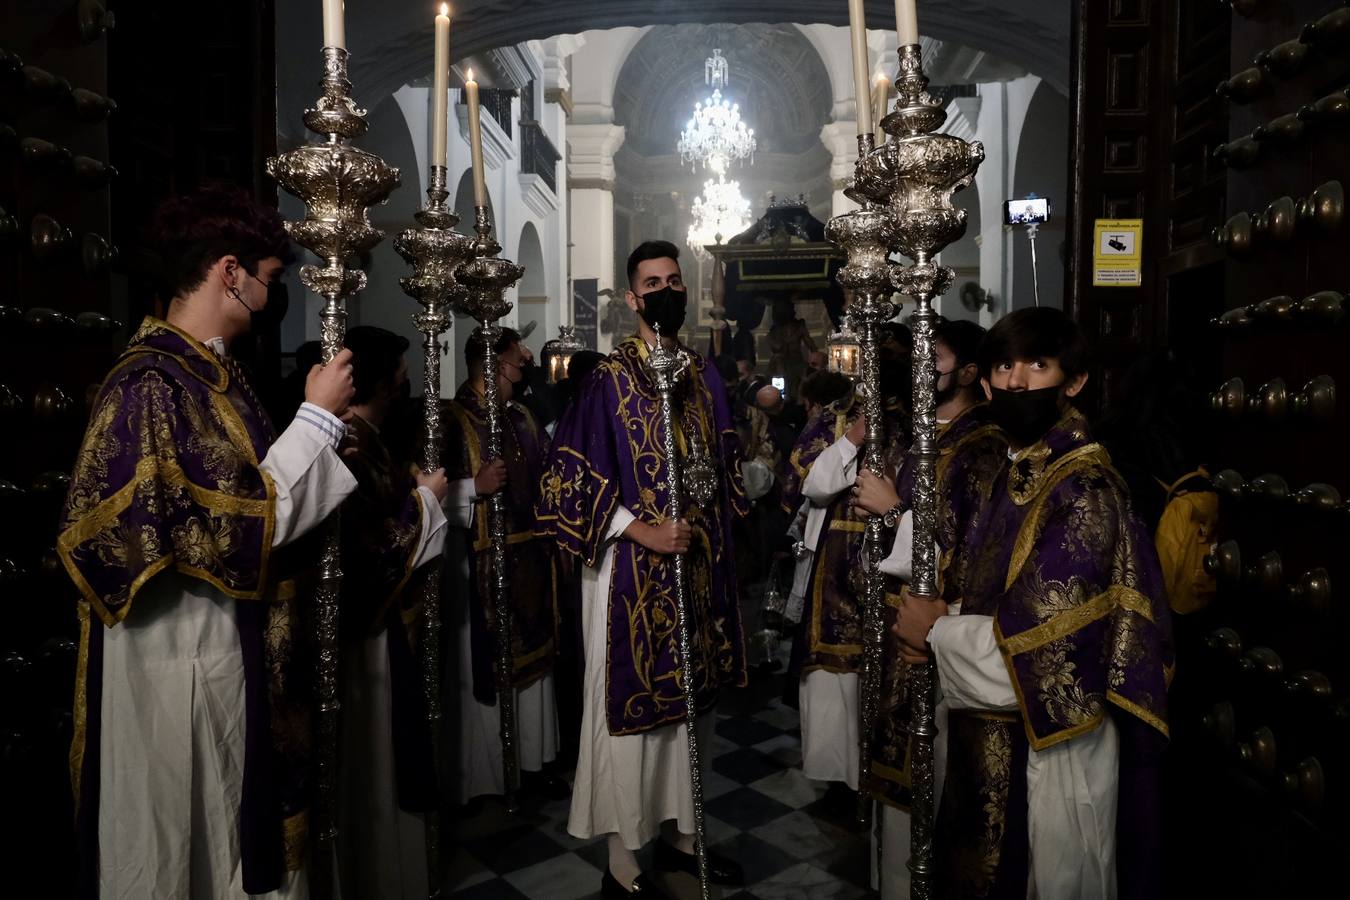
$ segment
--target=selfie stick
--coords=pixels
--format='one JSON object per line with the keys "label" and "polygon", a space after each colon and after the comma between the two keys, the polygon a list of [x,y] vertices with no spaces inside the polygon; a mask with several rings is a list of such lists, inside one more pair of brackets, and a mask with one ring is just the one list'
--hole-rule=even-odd
{"label": "selfie stick", "polygon": [[1039,225],[1036,221],[1028,224],[1027,232],[1030,240],[1033,285],[1033,292],[1035,300],[1035,306],[1039,308],[1039,291],[1036,248],[1036,239]]}

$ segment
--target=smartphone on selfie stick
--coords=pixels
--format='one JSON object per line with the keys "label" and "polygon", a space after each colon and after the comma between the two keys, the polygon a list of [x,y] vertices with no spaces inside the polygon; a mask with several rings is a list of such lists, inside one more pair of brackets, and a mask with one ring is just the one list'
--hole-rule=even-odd
{"label": "smartphone on selfie stick", "polygon": [[1036,239],[1039,225],[1049,221],[1051,214],[1050,200],[1031,194],[1023,199],[1006,200],[1004,204],[1004,220],[1006,225],[1023,225],[1027,227],[1027,233],[1030,241],[1034,298],[1036,307],[1040,306],[1036,251]]}

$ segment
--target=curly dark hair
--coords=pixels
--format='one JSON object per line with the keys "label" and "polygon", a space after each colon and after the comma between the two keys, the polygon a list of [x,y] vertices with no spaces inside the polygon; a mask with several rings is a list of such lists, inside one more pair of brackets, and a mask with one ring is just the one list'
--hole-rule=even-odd
{"label": "curly dark hair", "polygon": [[264,258],[277,257],[285,264],[294,260],[291,245],[280,215],[275,209],[260,204],[239,188],[229,184],[213,184],[165,200],[156,208],[148,233],[149,242],[156,259],[158,280],[166,298],[181,297],[192,292],[203,283],[211,266],[222,257],[233,254],[250,274],[257,274],[259,264]]}

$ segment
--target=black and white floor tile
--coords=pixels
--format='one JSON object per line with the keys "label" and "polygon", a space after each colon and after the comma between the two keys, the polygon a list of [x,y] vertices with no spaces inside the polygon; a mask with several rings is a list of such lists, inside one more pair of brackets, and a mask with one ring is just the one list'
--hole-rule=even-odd
{"label": "black and white floor tile", "polygon": [[[746,887],[721,893],[722,900],[849,900],[868,897],[869,854],[867,833],[856,826],[851,795],[805,779],[800,770],[800,730],[796,711],[753,690],[727,699],[718,715],[713,743],[707,751],[711,768],[704,780],[706,823],[712,848],[740,862],[746,872]],[[551,801],[526,807],[514,817],[508,817],[500,803],[490,800],[458,822],[458,844],[451,859],[448,894],[456,900],[584,900],[597,897],[607,854],[604,839],[580,841],[567,834],[568,800]],[[679,899],[698,897],[695,879],[674,875],[662,883]]]}

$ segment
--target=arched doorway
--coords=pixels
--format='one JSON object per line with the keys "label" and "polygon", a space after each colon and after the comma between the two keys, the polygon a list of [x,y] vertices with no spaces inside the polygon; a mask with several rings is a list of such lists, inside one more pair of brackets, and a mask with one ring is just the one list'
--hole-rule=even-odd
{"label": "arched doorway", "polygon": [[541,242],[534,223],[526,223],[522,229],[518,242],[517,261],[526,270],[517,287],[517,320],[522,331],[534,323],[533,329],[524,342],[539,360],[543,344],[548,338],[551,331],[548,320],[548,310],[549,298],[545,265]]}
{"label": "arched doorway", "polygon": [[[1020,198],[1030,194],[1050,198],[1054,212],[1051,221],[1039,227],[1036,250],[1041,305],[1061,309],[1064,303],[1066,222],[1069,209],[1067,190],[1067,149],[1069,145],[1069,113],[1067,99],[1052,89],[1048,84],[1042,83],[1033,94],[1019,137],[1013,180],[1013,197]],[[1024,229],[1019,227],[1013,241],[1013,296],[1007,299],[1007,310],[1034,305],[1034,298],[1030,259],[1030,245]]]}

